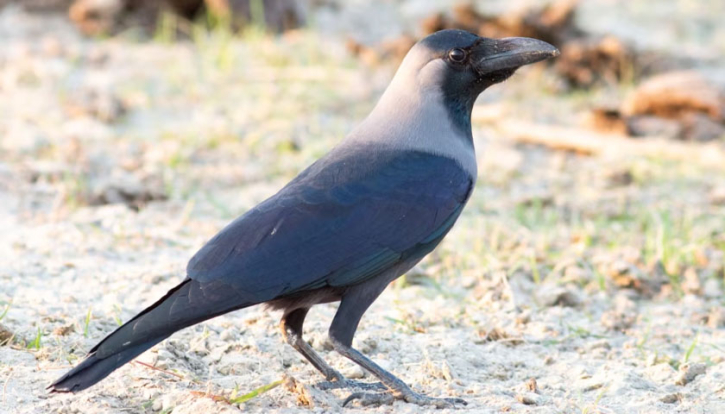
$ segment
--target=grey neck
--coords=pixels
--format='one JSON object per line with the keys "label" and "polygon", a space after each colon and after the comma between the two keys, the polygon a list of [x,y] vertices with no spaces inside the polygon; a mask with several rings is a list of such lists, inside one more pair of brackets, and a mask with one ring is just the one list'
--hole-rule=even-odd
{"label": "grey neck", "polygon": [[349,143],[376,142],[395,149],[424,151],[456,160],[474,179],[477,174],[476,160],[472,137],[469,110],[465,107],[455,107],[451,109],[447,104],[445,96],[438,90],[420,90],[406,81],[400,82],[397,75],[372,112],[348,137],[345,142]]}

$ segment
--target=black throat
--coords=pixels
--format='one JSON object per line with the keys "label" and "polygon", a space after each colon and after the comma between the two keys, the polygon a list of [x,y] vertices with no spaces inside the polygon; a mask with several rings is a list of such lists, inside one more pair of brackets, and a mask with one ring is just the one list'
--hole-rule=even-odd
{"label": "black throat", "polygon": [[476,96],[470,96],[452,93],[444,93],[444,104],[451,123],[455,129],[462,133],[468,143],[473,147],[472,134],[471,115]]}

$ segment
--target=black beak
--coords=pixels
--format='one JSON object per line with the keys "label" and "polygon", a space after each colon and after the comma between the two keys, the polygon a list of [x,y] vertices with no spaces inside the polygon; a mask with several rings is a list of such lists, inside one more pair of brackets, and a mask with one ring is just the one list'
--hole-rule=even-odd
{"label": "black beak", "polygon": [[559,50],[551,44],[537,39],[521,37],[510,37],[501,39],[492,39],[479,45],[476,51],[480,57],[474,57],[474,63],[479,73],[484,74],[507,69],[514,69],[560,55]]}

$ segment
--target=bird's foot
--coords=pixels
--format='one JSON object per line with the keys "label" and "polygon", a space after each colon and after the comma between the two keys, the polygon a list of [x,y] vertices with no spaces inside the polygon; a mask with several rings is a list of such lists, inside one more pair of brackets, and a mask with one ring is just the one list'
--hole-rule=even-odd
{"label": "bird's foot", "polygon": [[367,391],[383,391],[388,389],[385,385],[380,382],[370,383],[350,380],[344,378],[340,379],[315,383],[315,387],[321,390],[344,389],[359,389]]}
{"label": "bird's foot", "polygon": [[347,397],[342,403],[343,407],[346,406],[354,401],[358,401],[362,406],[391,404],[397,399],[401,399],[407,402],[416,404],[420,406],[434,406],[437,408],[451,408],[457,405],[468,405],[465,400],[457,398],[433,398],[422,394],[416,393],[411,390],[407,390],[404,392],[388,392],[376,393],[356,392]]}
{"label": "bird's foot", "polygon": [[382,405],[391,404],[394,402],[395,398],[392,393],[388,392],[379,393],[375,393],[355,392],[349,396],[343,401],[342,406],[344,407],[353,402],[354,401],[358,401],[360,405],[364,406],[375,405]]}

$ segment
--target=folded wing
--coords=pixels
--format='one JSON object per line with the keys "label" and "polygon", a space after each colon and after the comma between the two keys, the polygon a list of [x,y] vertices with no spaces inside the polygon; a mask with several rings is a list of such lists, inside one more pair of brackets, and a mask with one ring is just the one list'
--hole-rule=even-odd
{"label": "folded wing", "polygon": [[372,277],[410,256],[426,254],[433,249],[455,222],[471,191],[473,180],[454,160],[424,152],[398,151],[357,151],[332,153],[311,166],[277,194],[233,222],[205,245],[191,260],[187,269],[189,278],[205,283],[222,281],[258,303],[321,287],[354,285]]}

